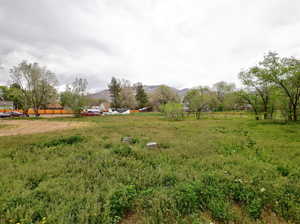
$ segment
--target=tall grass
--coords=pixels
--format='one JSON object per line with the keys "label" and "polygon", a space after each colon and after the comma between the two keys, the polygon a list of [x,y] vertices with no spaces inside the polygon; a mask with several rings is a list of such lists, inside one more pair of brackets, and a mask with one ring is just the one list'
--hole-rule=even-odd
{"label": "tall grass", "polygon": [[[197,121],[190,118],[181,122],[168,121],[159,116],[147,116],[139,115],[83,118],[79,120],[95,123],[91,127],[54,133],[23,136],[0,137],[0,223],[166,223],[208,223],[212,222],[227,223],[271,223],[300,223],[300,157],[299,124],[286,124],[256,121],[249,117],[215,114],[211,116],[207,114],[205,119]],[[130,136],[138,140],[134,144],[121,143],[120,139],[125,136]],[[164,147],[149,150],[145,144],[150,141],[155,141]],[[73,118],[56,118],[62,121],[79,121]]]}

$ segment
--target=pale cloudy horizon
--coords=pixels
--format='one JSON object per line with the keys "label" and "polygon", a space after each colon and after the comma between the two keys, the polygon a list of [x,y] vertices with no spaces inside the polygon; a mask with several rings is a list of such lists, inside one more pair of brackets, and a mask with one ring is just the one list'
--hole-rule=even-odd
{"label": "pale cloudy horizon", "polygon": [[13,0],[1,0],[0,6],[0,84],[6,84],[9,79],[8,69],[24,60],[31,62],[37,62],[55,72],[59,80],[61,86],[73,81],[77,75],[88,80],[90,91],[105,89],[112,76],[129,80],[133,83],[140,82],[149,85],[165,84],[178,88],[192,87],[200,85],[211,85],[219,81],[224,81],[238,83],[237,76],[240,70],[255,64],[269,51],[275,51],[284,56],[291,56],[300,57],[300,39],[298,34],[300,29],[300,2],[295,0],[288,1],[278,0],[255,0],[251,1],[233,0],[215,0],[209,1],[187,0],[89,0],[85,1],[51,0],[38,1],[34,0],[21,1]]}

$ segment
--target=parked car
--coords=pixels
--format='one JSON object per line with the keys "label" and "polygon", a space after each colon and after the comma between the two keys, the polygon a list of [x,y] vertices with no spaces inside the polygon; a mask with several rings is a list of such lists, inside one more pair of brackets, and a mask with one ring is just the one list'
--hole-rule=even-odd
{"label": "parked car", "polygon": [[10,113],[4,113],[0,112],[0,118],[6,118],[11,117]]}
{"label": "parked car", "polygon": [[22,113],[15,111],[11,111],[13,112],[9,112],[12,118],[13,117],[29,117],[29,115],[27,114]]}
{"label": "parked car", "polygon": [[94,111],[85,111],[81,113],[81,116],[99,116],[102,114],[100,112]]}

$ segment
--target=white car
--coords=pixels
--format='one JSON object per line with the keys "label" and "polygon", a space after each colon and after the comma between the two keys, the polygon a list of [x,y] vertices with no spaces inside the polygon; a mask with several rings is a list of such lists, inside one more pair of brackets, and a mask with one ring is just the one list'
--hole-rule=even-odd
{"label": "white car", "polygon": [[9,113],[4,113],[0,112],[0,118],[6,118],[11,117],[11,114]]}

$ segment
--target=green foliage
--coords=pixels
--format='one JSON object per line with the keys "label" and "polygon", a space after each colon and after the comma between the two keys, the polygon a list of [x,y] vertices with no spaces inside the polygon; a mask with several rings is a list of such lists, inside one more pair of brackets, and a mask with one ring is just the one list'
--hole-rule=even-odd
{"label": "green foliage", "polygon": [[[254,121],[248,114],[238,115],[221,112],[223,113],[205,113],[202,120],[194,121],[187,119],[181,122],[171,122],[162,120],[160,116],[152,113],[126,116],[107,117],[84,117],[82,121],[91,122],[93,126],[56,133],[43,133],[35,135],[25,135],[0,137],[0,223],[67,223],[180,223],[262,223],[270,218],[275,222],[300,223],[300,206],[299,197],[300,193],[299,156],[299,123],[278,123],[267,121]],[[149,141],[163,143],[168,150],[149,150],[142,146]],[[140,141],[135,144],[120,144],[121,136],[133,136]],[[57,121],[78,121],[77,118],[53,118]]]}
{"label": "green foliage", "polygon": [[113,153],[120,156],[125,157],[129,156],[134,155],[134,152],[130,146],[126,145],[116,145],[111,148],[113,149],[111,149]]}
{"label": "green foliage", "polygon": [[79,143],[84,141],[84,138],[82,136],[78,136],[76,135],[74,136],[66,137],[52,140],[48,142],[39,144],[37,144],[41,147],[54,147],[62,145],[71,145]]}
{"label": "green foliage", "polygon": [[179,102],[179,98],[175,91],[171,88],[167,86],[163,85],[162,85],[155,89],[155,91],[151,94],[150,101],[151,105],[153,106],[155,110],[159,110],[161,106],[162,106],[168,103],[177,103]]}
{"label": "green foliage", "polygon": [[108,199],[106,206],[106,208],[108,211],[109,216],[112,223],[118,223],[121,218],[132,208],[133,202],[137,194],[137,192],[135,186],[131,185],[126,185],[128,186],[120,186],[119,188],[112,192]]}
{"label": "green foliage", "polygon": [[35,115],[38,116],[38,110],[48,104],[55,100],[57,93],[55,88],[54,88],[57,83],[56,75],[45,67],[40,66],[38,63],[29,63],[23,60],[20,64],[10,69],[11,78],[16,88],[16,86],[21,90],[16,93],[13,93],[15,98],[17,93],[18,97],[21,96],[23,108],[24,110],[28,110],[31,106],[35,111]]}
{"label": "green foliage", "polygon": [[164,115],[168,120],[179,121],[184,119],[184,114],[183,105],[178,103],[171,103],[173,102],[162,105],[161,105],[160,109]]}
{"label": "green foliage", "polygon": [[8,93],[9,89],[5,86],[0,86],[0,100],[9,100]]}
{"label": "green foliage", "polygon": [[143,107],[147,106],[148,102],[148,97],[144,89],[142,84],[141,83],[137,83],[139,84],[136,87],[136,100],[138,104],[138,108],[143,108]]}
{"label": "green foliage", "polygon": [[60,96],[60,100],[61,104],[63,107],[67,107],[71,109],[77,117],[81,115],[80,114],[83,110],[85,106],[88,102],[86,97],[85,94],[87,87],[87,80],[85,79],[80,78],[76,78],[74,82],[70,85],[68,85],[66,91],[61,93]]}
{"label": "green foliage", "polygon": [[231,110],[235,109],[235,104],[234,106],[236,99],[234,94],[235,88],[236,88],[234,83],[229,83],[222,81],[214,84],[212,89],[215,91],[217,100],[217,111]]}
{"label": "green foliage", "polygon": [[185,96],[184,98],[184,102],[188,107],[191,112],[195,113],[195,115],[196,119],[200,119],[200,116],[201,112],[206,111],[211,109],[215,99],[216,99],[208,87],[200,87],[198,88],[189,90]]}
{"label": "green foliage", "polygon": [[175,201],[176,208],[182,215],[186,215],[194,213],[198,208],[199,207],[198,202],[198,197],[197,193],[193,184],[182,184],[176,188],[173,196],[172,196]]}
{"label": "green foliage", "polygon": [[277,170],[281,175],[286,177],[286,176],[290,175],[288,174],[290,173],[288,168],[283,166],[279,166],[278,165]]}
{"label": "green foliage", "polygon": [[15,84],[12,84],[8,90],[7,94],[8,100],[10,100],[14,102],[14,107],[17,109],[21,109],[25,110],[28,108],[25,108],[31,105],[25,105],[22,93],[22,90],[21,90],[19,85]]}
{"label": "green foliage", "polygon": [[120,108],[121,106],[121,82],[114,77],[112,77],[110,84],[108,86],[110,94],[111,94],[112,100],[111,106],[114,108]]}
{"label": "green foliage", "polygon": [[[270,52],[265,55],[263,60],[258,63],[258,65],[240,73],[239,77],[247,88],[248,94],[255,95],[261,100],[256,102],[247,100],[256,111],[255,106],[257,109],[260,104],[264,114],[264,118],[272,117],[272,115],[276,105],[277,109],[281,109],[286,116],[288,120],[297,121],[299,112],[300,88],[300,60],[293,57],[280,57],[276,52]],[[279,98],[279,106],[272,102]]]}

